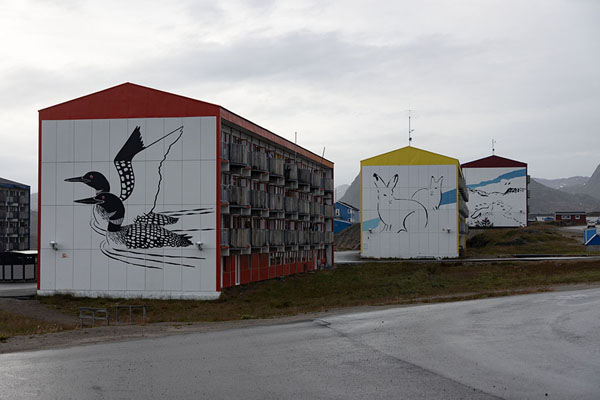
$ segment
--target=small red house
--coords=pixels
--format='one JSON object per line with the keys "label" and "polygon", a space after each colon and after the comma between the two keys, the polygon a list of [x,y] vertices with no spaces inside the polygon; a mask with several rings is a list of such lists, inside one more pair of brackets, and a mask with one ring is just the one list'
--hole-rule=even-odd
{"label": "small red house", "polygon": [[586,225],[586,213],[582,211],[576,211],[574,212],[555,212],[555,221],[560,222],[566,223],[572,225]]}

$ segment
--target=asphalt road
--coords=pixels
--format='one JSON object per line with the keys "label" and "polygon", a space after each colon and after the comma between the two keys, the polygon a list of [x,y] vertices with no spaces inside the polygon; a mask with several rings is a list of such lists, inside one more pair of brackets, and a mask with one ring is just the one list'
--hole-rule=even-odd
{"label": "asphalt road", "polygon": [[124,342],[84,346],[65,349],[0,355],[0,398],[15,399],[47,398],[74,399],[162,398],[261,399],[368,399],[470,399],[509,398],[598,399],[600,389],[600,289],[592,289],[400,308],[335,316],[320,320]]}

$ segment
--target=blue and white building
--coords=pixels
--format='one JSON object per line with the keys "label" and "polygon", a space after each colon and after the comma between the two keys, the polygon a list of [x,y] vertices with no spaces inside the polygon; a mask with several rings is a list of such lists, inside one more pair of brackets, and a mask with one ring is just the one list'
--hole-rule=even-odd
{"label": "blue and white building", "polygon": [[337,201],[335,204],[334,231],[334,235],[347,228],[351,225],[355,223],[359,222],[360,210],[357,208],[345,202]]}

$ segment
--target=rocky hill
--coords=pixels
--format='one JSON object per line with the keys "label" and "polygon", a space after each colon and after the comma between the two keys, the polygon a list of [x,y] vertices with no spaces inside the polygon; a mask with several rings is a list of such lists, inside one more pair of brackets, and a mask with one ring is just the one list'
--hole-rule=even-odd
{"label": "rocky hill", "polygon": [[360,208],[360,172],[347,189],[344,195],[339,200],[358,208]]}
{"label": "rocky hill", "polygon": [[554,179],[548,179],[531,177],[545,186],[549,187],[553,189],[557,189],[561,190],[565,188],[577,186],[582,186],[586,184],[590,178],[585,176],[574,176],[574,177]]}

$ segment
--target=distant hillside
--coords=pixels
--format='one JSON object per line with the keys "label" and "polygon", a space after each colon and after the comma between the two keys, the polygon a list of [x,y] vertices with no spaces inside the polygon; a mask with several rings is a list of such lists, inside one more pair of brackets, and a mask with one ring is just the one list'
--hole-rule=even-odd
{"label": "distant hillside", "polygon": [[585,194],[600,200],[600,166],[599,164],[592,176],[584,183],[567,186],[561,188],[561,190],[569,193],[576,194]]}
{"label": "distant hillside", "polygon": [[600,200],[585,194],[576,194],[568,193],[562,190],[558,190],[545,186],[532,178],[529,187],[530,196],[529,203],[529,212],[535,214],[552,213],[556,211],[600,211]]}
{"label": "distant hillside", "polygon": [[345,184],[335,187],[334,194],[334,201],[337,201],[343,197],[347,190],[350,185],[346,184]]}
{"label": "distant hillside", "polygon": [[360,208],[360,172],[350,185],[343,196],[339,200],[349,204],[357,208]]}
{"label": "distant hillside", "polygon": [[545,186],[549,187],[553,189],[562,189],[566,187],[578,186],[582,186],[586,184],[590,178],[583,176],[574,176],[574,177],[554,179],[547,179],[531,177]]}

